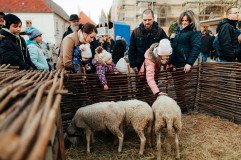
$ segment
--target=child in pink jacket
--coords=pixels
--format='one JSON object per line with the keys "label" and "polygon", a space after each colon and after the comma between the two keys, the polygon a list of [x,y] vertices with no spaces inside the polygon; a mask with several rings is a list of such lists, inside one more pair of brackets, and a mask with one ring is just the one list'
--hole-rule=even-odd
{"label": "child in pink jacket", "polygon": [[169,58],[169,57],[172,53],[172,48],[169,40],[167,39],[164,39],[160,40],[159,44],[157,43],[152,44],[150,48],[146,51],[144,56],[145,58],[144,62],[141,68],[139,73],[142,74],[146,74],[146,76],[147,82],[152,91],[154,95],[166,95],[166,93],[160,92],[160,91],[156,83],[154,78],[155,74],[155,72],[159,72],[160,70],[161,65],[167,65]]}

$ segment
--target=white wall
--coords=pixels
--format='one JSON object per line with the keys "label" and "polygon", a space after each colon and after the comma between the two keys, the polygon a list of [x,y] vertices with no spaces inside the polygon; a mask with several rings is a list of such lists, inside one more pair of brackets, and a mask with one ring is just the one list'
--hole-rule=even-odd
{"label": "white wall", "polygon": [[[18,16],[21,19],[23,28],[26,28],[26,20],[30,20],[32,22],[32,26],[36,28],[42,32],[43,34],[42,36],[44,41],[47,42],[51,43],[58,44],[61,42],[62,36],[69,24],[69,22],[65,20],[56,14],[54,13],[12,13]],[[57,29],[57,27],[58,28],[58,32]]]}
{"label": "white wall", "polygon": [[54,23],[55,35],[54,34],[56,42],[55,45],[56,43],[56,45],[61,43],[62,39],[62,37],[65,31],[66,31],[70,24],[69,21],[67,21],[62,18],[56,14],[54,14],[53,19],[54,19]]}

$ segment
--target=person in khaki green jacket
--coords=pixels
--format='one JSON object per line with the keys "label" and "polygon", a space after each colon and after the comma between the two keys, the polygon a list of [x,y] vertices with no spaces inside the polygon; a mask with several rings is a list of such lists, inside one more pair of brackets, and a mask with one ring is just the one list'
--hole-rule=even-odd
{"label": "person in khaki green jacket", "polygon": [[142,75],[142,74],[146,74],[146,79],[149,86],[152,91],[153,94],[158,96],[159,95],[166,95],[166,93],[160,91],[155,81],[154,76],[155,78],[155,73],[160,71],[161,64],[162,65],[167,65],[169,58],[172,53],[172,48],[169,40],[167,39],[163,39],[161,40],[160,40],[159,44],[157,43],[152,44],[150,48],[146,51],[144,56],[145,58],[144,62],[141,68],[139,73]]}
{"label": "person in khaki green jacket", "polygon": [[57,63],[57,68],[56,66],[57,71],[59,68],[60,70],[64,69],[68,71],[72,71],[73,69],[73,56],[74,48],[79,45],[88,43],[92,42],[97,33],[97,29],[96,28],[93,24],[89,23],[84,24],[86,25],[80,25],[79,30],[70,34],[64,38],[61,45],[60,54]]}

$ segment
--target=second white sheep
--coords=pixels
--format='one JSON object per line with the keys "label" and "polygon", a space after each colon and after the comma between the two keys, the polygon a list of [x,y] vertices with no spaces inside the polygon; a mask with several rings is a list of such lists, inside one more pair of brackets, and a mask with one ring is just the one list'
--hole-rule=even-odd
{"label": "second white sheep", "polygon": [[116,103],[125,109],[125,118],[124,125],[127,126],[133,126],[133,127],[135,131],[138,135],[141,141],[139,154],[143,154],[146,142],[146,138],[144,132],[146,128],[147,130],[147,141],[151,146],[151,134],[153,118],[153,112],[150,106],[145,102],[138,100],[129,100],[125,101],[119,101]]}

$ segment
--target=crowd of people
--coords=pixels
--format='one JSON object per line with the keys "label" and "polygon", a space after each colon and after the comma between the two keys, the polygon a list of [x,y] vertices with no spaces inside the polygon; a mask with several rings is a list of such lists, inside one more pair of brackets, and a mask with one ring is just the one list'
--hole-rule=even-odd
{"label": "crowd of people", "polygon": [[[142,16],[143,22],[131,32],[130,43],[128,50],[125,39],[117,35],[115,41],[107,35],[97,39],[97,27],[90,23],[80,24],[78,15],[74,14],[70,16],[70,25],[64,34],[58,52],[53,44],[48,46],[50,52],[52,52],[51,56],[47,58],[42,42],[42,33],[37,28],[31,27],[27,27],[26,34],[30,37],[26,43],[20,35],[22,22],[16,15],[0,13],[0,64],[9,64],[17,66],[21,69],[35,69],[39,70],[64,69],[68,72],[73,73],[78,73],[84,71],[87,73],[96,73],[105,91],[109,89],[107,80],[105,76],[106,73],[130,73],[145,74],[148,83],[154,95],[165,95],[167,94],[159,90],[154,79],[155,73],[159,71],[162,65],[166,68],[183,68],[183,72],[177,74],[185,74],[191,71],[192,67],[200,54],[204,63],[210,55],[214,59],[221,62],[241,62],[241,48],[239,43],[241,40],[240,31],[236,26],[239,14],[239,9],[235,7],[227,9],[227,18],[225,18],[218,24],[217,33],[215,36],[206,28],[201,32],[199,21],[193,11],[187,10],[181,13],[173,28],[173,31],[168,37],[161,27],[154,20],[154,12],[150,9],[144,10]],[[177,93],[177,97],[183,97],[183,93]],[[130,64],[130,69],[126,66]]]}

